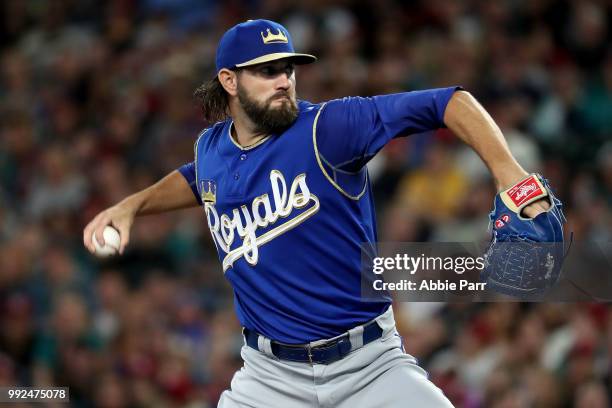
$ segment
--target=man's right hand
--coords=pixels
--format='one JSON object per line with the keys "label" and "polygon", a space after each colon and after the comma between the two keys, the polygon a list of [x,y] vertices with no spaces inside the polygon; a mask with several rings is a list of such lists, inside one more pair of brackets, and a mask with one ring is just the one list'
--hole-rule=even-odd
{"label": "man's right hand", "polygon": [[99,213],[85,228],[83,232],[83,241],[85,246],[92,254],[96,252],[92,237],[94,233],[97,241],[102,247],[104,244],[103,231],[105,227],[109,225],[118,230],[121,239],[120,243],[119,254],[123,254],[125,248],[129,242],[130,232],[136,213],[135,209],[130,205],[124,201]]}

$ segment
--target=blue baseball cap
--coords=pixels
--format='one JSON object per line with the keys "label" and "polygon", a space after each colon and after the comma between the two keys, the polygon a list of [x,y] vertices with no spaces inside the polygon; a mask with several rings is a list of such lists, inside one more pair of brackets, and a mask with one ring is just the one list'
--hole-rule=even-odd
{"label": "blue baseball cap", "polygon": [[293,46],[291,37],[287,29],[280,24],[269,20],[261,19],[257,20],[250,20],[236,25],[225,32],[219,43],[216,54],[216,65],[217,73],[224,68],[230,69],[253,65],[285,58],[290,58],[297,64],[306,64],[314,62],[317,58],[313,55],[296,53]]}

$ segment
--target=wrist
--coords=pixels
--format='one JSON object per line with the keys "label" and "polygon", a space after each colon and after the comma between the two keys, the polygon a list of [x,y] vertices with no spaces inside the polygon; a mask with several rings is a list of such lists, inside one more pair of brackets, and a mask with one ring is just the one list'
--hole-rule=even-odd
{"label": "wrist", "polygon": [[133,218],[139,215],[144,205],[144,198],[139,194],[135,194],[128,197],[124,199],[124,200],[117,204],[125,214]]}
{"label": "wrist", "polygon": [[529,174],[523,169],[519,165],[506,169],[502,170],[495,174],[494,175],[497,191],[498,192],[505,190],[514,185],[520,181],[526,178]]}

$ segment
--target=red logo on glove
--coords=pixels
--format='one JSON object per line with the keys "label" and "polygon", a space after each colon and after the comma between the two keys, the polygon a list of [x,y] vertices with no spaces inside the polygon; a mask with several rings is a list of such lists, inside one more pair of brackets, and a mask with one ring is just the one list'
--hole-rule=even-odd
{"label": "red logo on glove", "polygon": [[517,207],[519,207],[526,202],[536,197],[544,195],[544,191],[541,188],[537,180],[536,176],[530,176],[530,177],[520,182],[516,185],[508,190],[507,189],[507,193],[510,198]]}
{"label": "red logo on glove", "polygon": [[506,214],[504,214],[495,221],[495,227],[498,229],[503,228],[506,224],[510,222],[510,216]]}

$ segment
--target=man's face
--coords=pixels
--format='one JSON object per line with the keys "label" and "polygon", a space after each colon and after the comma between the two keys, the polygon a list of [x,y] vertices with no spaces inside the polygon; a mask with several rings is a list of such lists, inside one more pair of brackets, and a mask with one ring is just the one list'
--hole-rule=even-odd
{"label": "man's face", "polygon": [[298,116],[298,109],[296,100],[294,64],[288,60],[280,60],[256,65],[250,67],[242,68],[238,76],[237,91],[240,105],[257,127],[255,131],[268,134],[281,132],[292,124]]}

